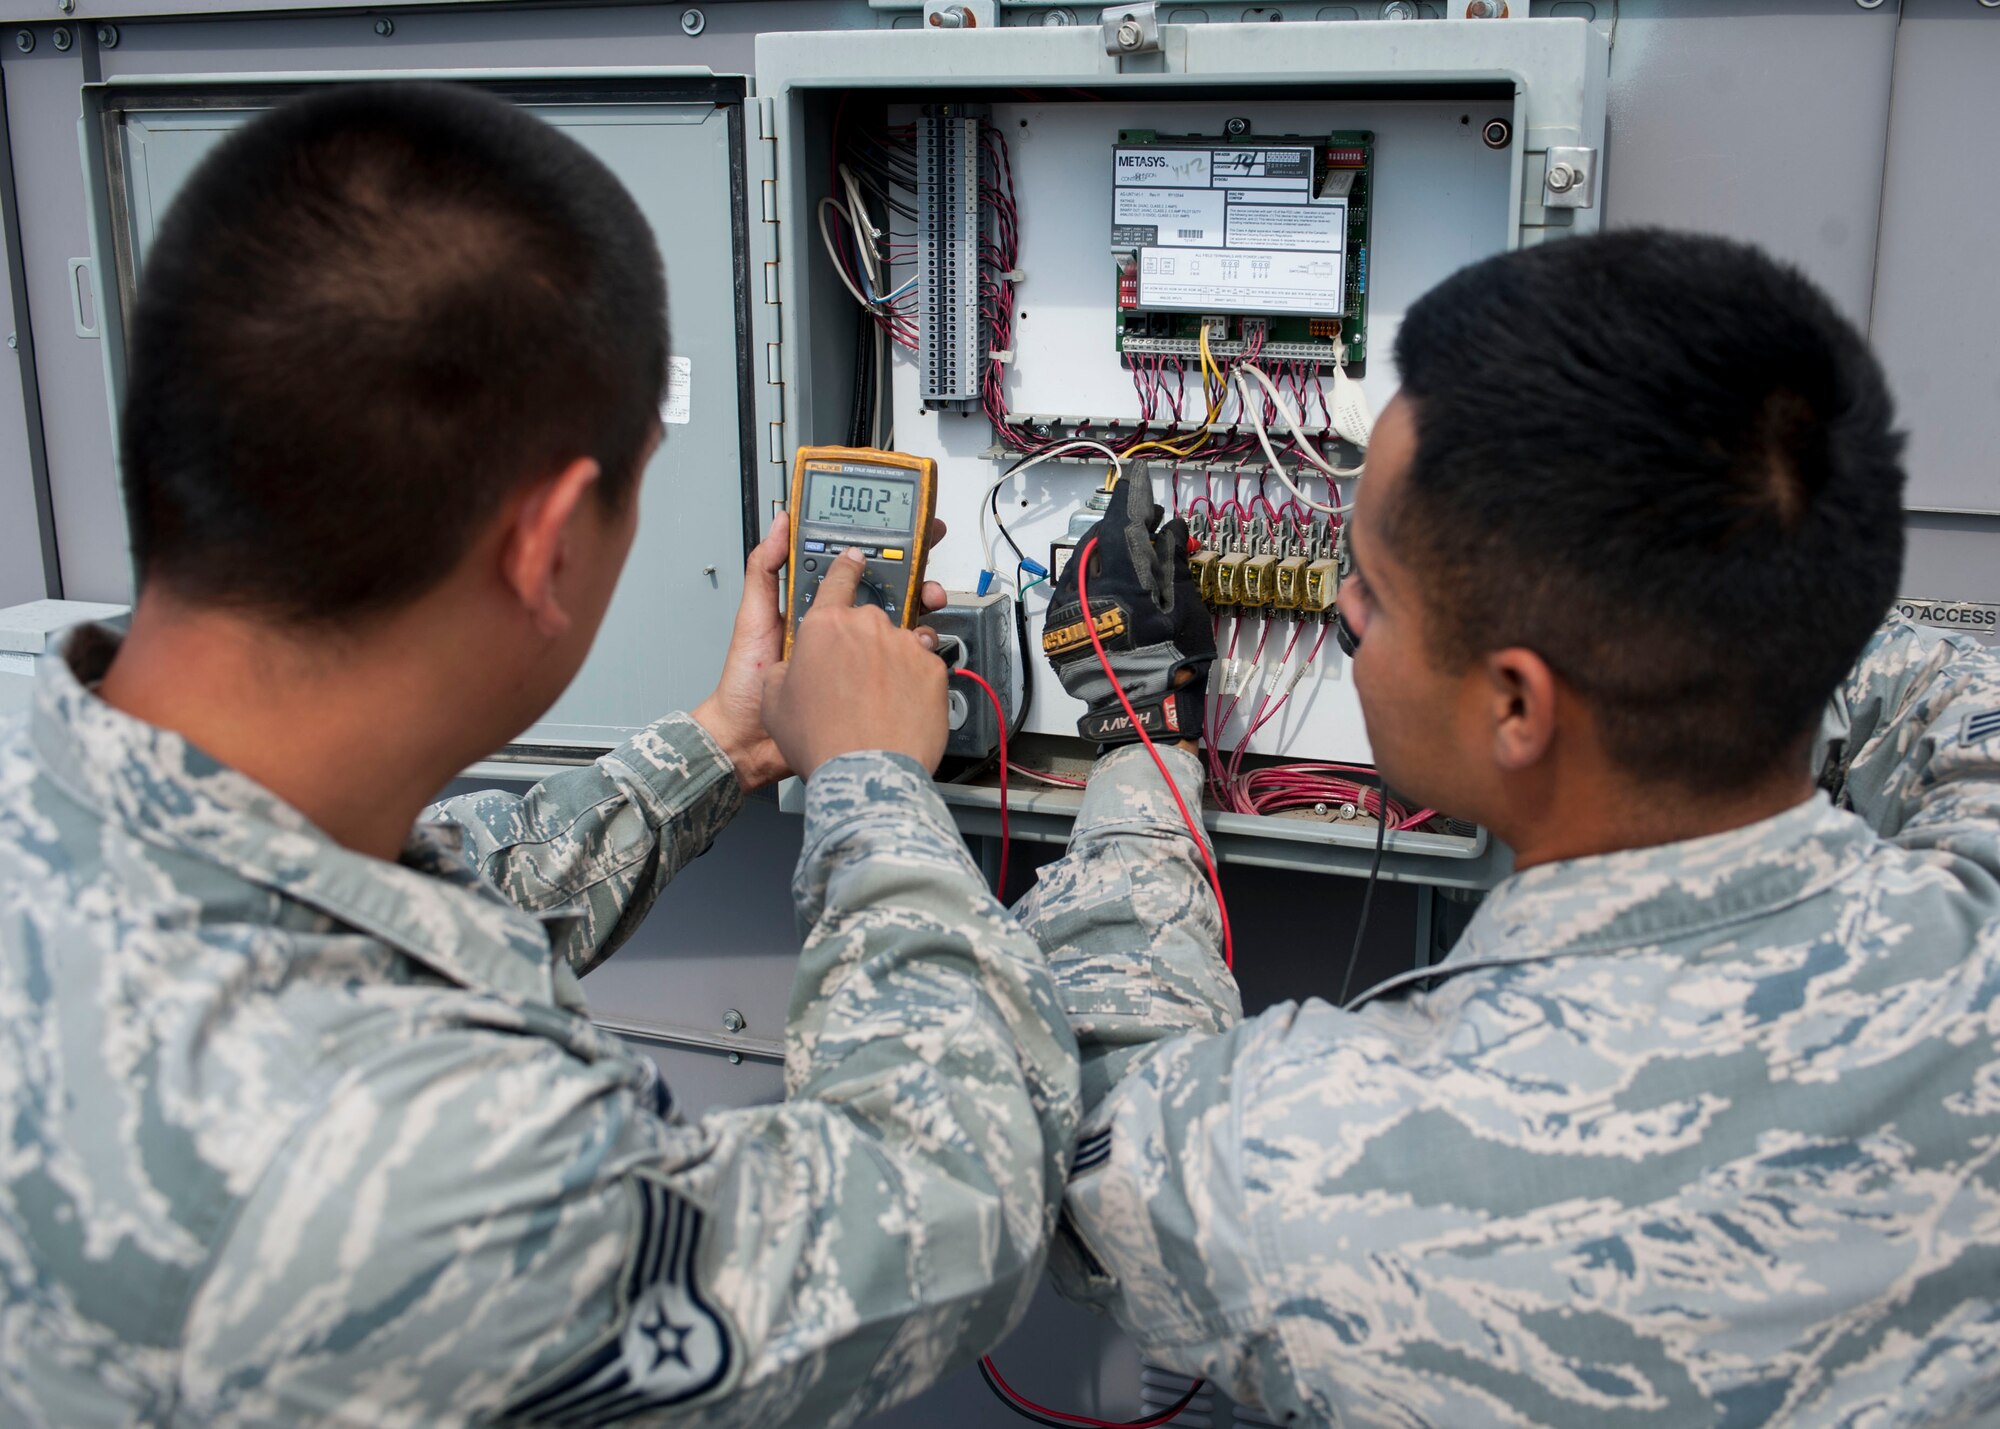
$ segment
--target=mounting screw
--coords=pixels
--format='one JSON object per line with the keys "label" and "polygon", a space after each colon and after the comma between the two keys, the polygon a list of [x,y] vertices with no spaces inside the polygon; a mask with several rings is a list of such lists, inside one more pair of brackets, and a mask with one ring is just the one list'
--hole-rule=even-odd
{"label": "mounting screw", "polygon": [[394,21],[387,17],[377,18],[374,24],[374,32],[381,37],[393,36],[395,29]]}
{"label": "mounting screw", "polygon": [[1127,19],[1120,24],[1116,33],[1117,42],[1121,49],[1136,50],[1141,46],[1144,40],[1144,29],[1137,20]]}
{"label": "mounting screw", "polygon": [[1856,0],[1856,3],[1865,10],[1872,10],[1880,7],[1884,0]]}
{"label": "mounting screw", "polygon": [[732,1051],[727,1054],[727,1061],[732,1065],[741,1065],[743,1059],[740,1052]]}
{"label": "mounting screw", "polygon": [[76,0],[58,0],[58,9],[64,14],[70,14],[74,12]]}
{"label": "mounting screw", "polygon": [[1465,17],[1471,19],[1486,18],[1506,18],[1508,12],[1505,0],[1469,0]]}
{"label": "mounting screw", "polygon": [[1074,25],[1076,21],[1076,17],[1073,11],[1066,7],[1056,7],[1045,13],[1041,23],[1046,27],[1060,27]]}
{"label": "mounting screw", "polygon": [[722,1018],[722,1025],[727,1032],[734,1033],[741,1033],[747,1025],[746,1020],[741,1012],[733,1008],[725,1011]]}
{"label": "mounting screw", "polygon": [[680,26],[685,36],[692,37],[700,35],[705,29],[706,22],[704,13],[699,8],[689,8],[683,12],[680,18]]}
{"label": "mounting screw", "polygon": [[116,49],[120,39],[120,33],[117,26],[110,24],[101,24],[95,27],[95,36],[98,46],[103,49]]}
{"label": "mounting screw", "polygon": [[1488,121],[1482,128],[1481,133],[1483,141],[1487,147],[1498,150],[1507,147],[1511,139],[1511,123],[1503,118],[1495,118]]}
{"label": "mounting screw", "polygon": [[36,48],[36,38],[33,31],[26,28],[18,29],[15,36],[15,44],[18,51],[23,54],[31,53]]}
{"label": "mounting screw", "polygon": [[18,336],[14,333],[9,333],[5,343],[9,351],[18,350]]}
{"label": "mounting screw", "polygon": [[1232,138],[1241,138],[1248,135],[1251,131],[1251,121],[1245,117],[1231,117],[1225,121],[1224,127],[1226,136]]}
{"label": "mounting screw", "polygon": [[65,26],[56,26],[51,35],[53,45],[58,52],[67,52],[73,47],[74,37],[70,29]]}
{"label": "mounting screw", "polygon": [[714,577],[717,573],[717,568],[714,564],[704,565],[701,569],[701,574],[708,577]]}
{"label": "mounting screw", "polygon": [[1554,193],[1567,193],[1578,181],[1580,177],[1571,165],[1565,162],[1554,165],[1549,171],[1546,179],[1547,187]]}
{"label": "mounting screw", "polygon": [[1380,7],[1379,18],[1385,20],[1415,20],[1420,18],[1417,4],[1410,0],[1388,0]]}

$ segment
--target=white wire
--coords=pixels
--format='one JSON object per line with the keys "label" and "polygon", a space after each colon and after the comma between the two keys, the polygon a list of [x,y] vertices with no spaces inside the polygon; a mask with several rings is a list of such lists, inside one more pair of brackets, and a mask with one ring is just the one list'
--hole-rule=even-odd
{"label": "white wire", "polygon": [[1124,476],[1124,460],[1118,453],[1104,444],[1090,439],[1073,438],[1059,443],[1004,471],[993,480],[982,494],[979,509],[982,560],[985,569],[994,570],[992,541],[989,522],[994,493],[1002,484],[1046,460],[1079,448],[1099,451],[1110,460],[1119,480]]}
{"label": "white wire", "polygon": [[842,164],[838,170],[848,196],[848,209],[855,223],[854,230],[863,265],[867,288],[871,294],[886,287],[878,260],[875,243],[880,231],[875,228],[858,181],[846,165]]}
{"label": "white wire", "polygon": [[[1241,362],[1237,368],[1238,374],[1246,372],[1257,379],[1270,395],[1279,413],[1288,427],[1301,454],[1332,478],[1351,478],[1361,474],[1361,468],[1346,469],[1334,466],[1311,446],[1302,430],[1298,417],[1292,410],[1287,399],[1260,368],[1251,363]],[[1252,410],[1247,391],[1243,394],[1243,405],[1246,412]],[[1253,424],[1261,428],[1261,411],[1253,415]]]}
{"label": "white wire", "polygon": [[[1297,485],[1283,466],[1266,429],[1259,406],[1251,401],[1247,385],[1242,385],[1242,372],[1249,371],[1270,387],[1269,379],[1255,366],[1243,364],[1237,369],[1242,405],[1272,471],[1297,500],[1310,509],[1329,515],[1344,515],[1352,510],[1353,503],[1330,505],[1314,500]],[[1280,413],[1290,426],[1304,453],[1331,477],[1351,477],[1359,473],[1334,467],[1306,446],[1295,417],[1273,386],[1272,390]]]}
{"label": "white wire", "polygon": [[848,277],[835,242],[827,225],[826,213],[829,207],[843,216],[853,227],[853,217],[837,199],[829,196],[819,199],[818,217],[820,233],[837,276],[856,301],[872,311],[880,311],[880,305],[872,301],[861,292]]}

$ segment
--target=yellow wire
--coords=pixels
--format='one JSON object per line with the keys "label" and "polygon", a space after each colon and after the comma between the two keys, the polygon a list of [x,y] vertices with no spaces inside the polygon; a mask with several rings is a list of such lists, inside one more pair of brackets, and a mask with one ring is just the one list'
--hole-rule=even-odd
{"label": "yellow wire", "polygon": [[[1128,450],[1125,455],[1129,457],[1149,452],[1158,452],[1184,459],[1194,454],[1209,441],[1208,427],[1214,423],[1225,399],[1226,387],[1222,371],[1212,356],[1209,343],[1209,330],[1205,322],[1199,330],[1199,347],[1204,394],[1209,399],[1202,429],[1190,437],[1184,446],[1161,440],[1143,442]],[[1214,396],[1209,396],[1211,390],[1209,379],[1212,374],[1215,380]]]}
{"label": "yellow wire", "polygon": [[[1162,440],[1151,440],[1137,444],[1122,454],[1128,459],[1148,453],[1161,453],[1182,459],[1195,455],[1209,441],[1209,430],[1219,414],[1228,390],[1225,375],[1212,356],[1209,343],[1209,330],[1205,322],[1199,331],[1199,347],[1204,393],[1208,403],[1201,430],[1191,435],[1182,446]],[[1108,473],[1103,489],[1108,492],[1114,488],[1118,479],[1118,471],[1114,469]],[[1212,375],[1214,379],[1213,396],[1209,380]]]}

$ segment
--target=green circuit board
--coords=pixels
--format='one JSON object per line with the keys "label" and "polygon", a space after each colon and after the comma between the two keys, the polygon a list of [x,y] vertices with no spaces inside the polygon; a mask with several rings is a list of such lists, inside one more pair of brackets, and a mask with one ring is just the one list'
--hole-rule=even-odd
{"label": "green circuit board", "polygon": [[[1218,358],[1234,357],[1252,347],[1261,329],[1263,354],[1275,363],[1344,364],[1353,375],[1365,375],[1367,351],[1368,269],[1374,150],[1373,131],[1335,131],[1323,137],[1231,135],[1163,135],[1151,130],[1120,131],[1117,153],[1154,148],[1168,154],[1225,146],[1243,149],[1311,146],[1314,157],[1312,192],[1318,196],[1328,184],[1342,187],[1347,202],[1341,313],[1316,315],[1301,312],[1245,313],[1148,310],[1140,304],[1136,271],[1138,248],[1118,248],[1119,231],[1114,223],[1113,268],[1116,346],[1123,356],[1170,355],[1195,360],[1204,323],[1211,324],[1211,353]],[[1214,329],[1218,318],[1225,330],[1219,338]]]}

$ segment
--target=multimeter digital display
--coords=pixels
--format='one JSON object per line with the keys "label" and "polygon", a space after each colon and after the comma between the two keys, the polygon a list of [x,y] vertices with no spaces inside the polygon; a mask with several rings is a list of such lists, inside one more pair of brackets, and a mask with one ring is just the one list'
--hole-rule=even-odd
{"label": "multimeter digital display", "polygon": [[898,626],[913,628],[921,614],[920,588],[935,498],[936,466],[934,460],[881,450],[833,447],[806,447],[796,454],[788,506],[791,536],[787,586],[786,649],[788,655],[798,621],[807,613],[832,562],[851,546],[862,549],[868,564],[856,594],[857,603],[878,605]]}
{"label": "multimeter digital display", "polygon": [[886,531],[910,532],[913,528],[916,482],[817,470],[809,472],[804,517],[810,523],[854,528],[876,534]]}

